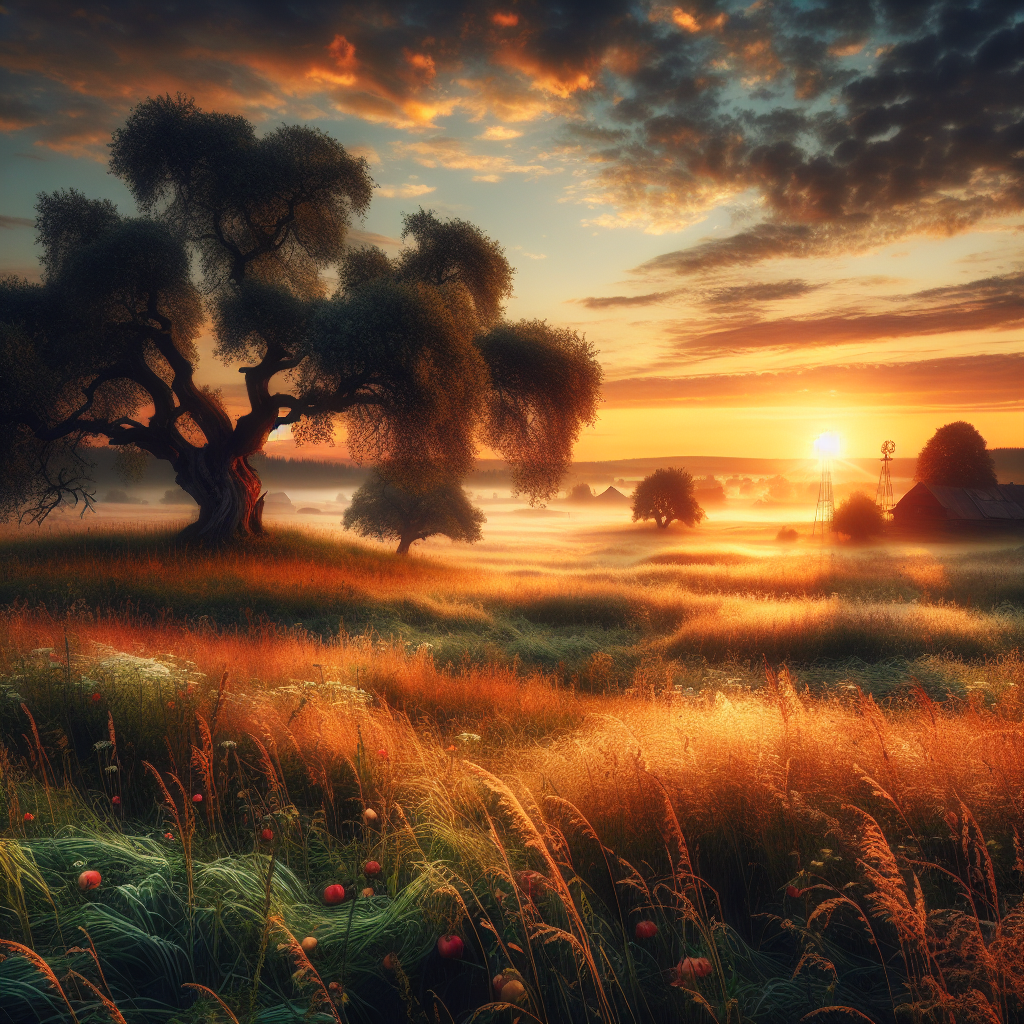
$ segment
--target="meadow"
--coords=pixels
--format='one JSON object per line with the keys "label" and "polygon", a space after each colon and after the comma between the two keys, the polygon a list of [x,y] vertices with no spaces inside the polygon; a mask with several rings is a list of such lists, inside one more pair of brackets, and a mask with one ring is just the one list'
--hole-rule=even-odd
{"label": "meadow", "polygon": [[[1024,1012],[1024,727],[1024,548],[1014,543],[864,546],[775,543],[779,523],[716,522],[667,534],[590,517],[495,510],[486,541],[469,549],[431,542],[407,560],[324,526],[280,522],[263,544],[215,552],[181,547],[161,519],[144,526],[9,532],[0,541],[0,796],[7,823],[0,846],[0,1021],[630,1021],[1020,1021]],[[95,869],[102,884],[82,892],[76,880]],[[462,957],[445,956],[445,935],[459,936]],[[324,902],[329,885],[344,886],[344,902]]]}

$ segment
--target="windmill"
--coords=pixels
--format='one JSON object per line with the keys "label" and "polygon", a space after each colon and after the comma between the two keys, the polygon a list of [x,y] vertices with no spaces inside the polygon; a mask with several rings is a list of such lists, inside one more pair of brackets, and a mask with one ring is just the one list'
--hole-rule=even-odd
{"label": "windmill", "polygon": [[881,458],[882,466],[876,492],[875,502],[886,521],[892,521],[892,510],[895,504],[893,495],[889,465],[892,460],[892,455],[895,450],[895,443],[887,439],[881,446]]}
{"label": "windmill", "polygon": [[821,467],[821,475],[814,523],[812,527],[812,537],[820,531],[822,538],[826,537],[833,530],[834,502],[831,469],[833,457],[839,453],[839,437],[831,433],[822,433],[815,442],[815,450],[819,456]]}

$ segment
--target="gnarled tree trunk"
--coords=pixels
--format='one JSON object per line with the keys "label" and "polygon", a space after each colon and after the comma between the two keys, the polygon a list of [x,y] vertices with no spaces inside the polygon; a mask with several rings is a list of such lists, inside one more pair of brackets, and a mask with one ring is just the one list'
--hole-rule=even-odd
{"label": "gnarled tree trunk", "polygon": [[199,505],[199,517],[182,532],[181,537],[213,545],[223,544],[231,540],[264,535],[262,520],[264,500],[259,476],[244,457],[233,457],[219,453],[208,445],[196,451],[193,457],[178,463],[176,481]]}

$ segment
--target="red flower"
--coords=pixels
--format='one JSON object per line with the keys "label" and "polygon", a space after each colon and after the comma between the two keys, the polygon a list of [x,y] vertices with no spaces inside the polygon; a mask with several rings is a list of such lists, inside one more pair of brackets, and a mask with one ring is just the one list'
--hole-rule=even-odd
{"label": "red flower", "polygon": [[800,898],[804,895],[805,891],[804,889],[800,889],[792,885],[786,887],[786,896],[792,898]]}
{"label": "red flower", "polygon": [[343,886],[339,884],[333,884],[326,887],[323,894],[323,899],[326,904],[331,906],[339,904],[343,902],[345,898],[345,890]]}
{"label": "red flower", "polygon": [[23,822],[30,822],[34,820],[34,815],[29,812],[25,812],[23,816]]}
{"label": "red flower", "polygon": [[78,879],[78,886],[83,891],[94,889],[100,886],[102,879],[100,873],[94,870],[88,870],[81,873]]}
{"label": "red flower", "polygon": [[387,749],[382,748],[377,751],[377,755],[380,760],[385,760],[385,761],[389,759],[389,755]]}
{"label": "red flower", "polygon": [[203,797],[201,793],[197,793],[192,796],[192,803],[198,804],[203,801]]}
{"label": "red flower", "polygon": [[92,693],[91,698],[93,702],[100,702],[102,699],[102,694],[98,691]]}
{"label": "red flower", "polygon": [[636,924],[635,931],[636,938],[639,940],[646,940],[654,937],[658,930],[658,926],[655,922],[648,920],[641,920]]}
{"label": "red flower", "polygon": [[111,799],[112,805],[116,807],[121,805],[121,797],[118,795],[114,795]]}
{"label": "red flower", "polygon": [[265,842],[271,842],[274,837],[274,832],[269,828],[264,828],[260,834],[261,839]]}
{"label": "red flower", "polygon": [[703,957],[696,958],[686,957],[672,971],[673,976],[670,981],[671,985],[677,987],[689,987],[694,980],[706,977],[712,973],[713,968],[708,959]]}
{"label": "red flower", "polygon": [[170,832],[168,832],[164,834],[164,838],[168,840],[174,840],[174,835]]}
{"label": "red flower", "polygon": [[464,952],[464,941],[457,935],[450,934],[441,936],[438,940],[437,945],[438,952],[441,957],[447,959],[462,959]]}

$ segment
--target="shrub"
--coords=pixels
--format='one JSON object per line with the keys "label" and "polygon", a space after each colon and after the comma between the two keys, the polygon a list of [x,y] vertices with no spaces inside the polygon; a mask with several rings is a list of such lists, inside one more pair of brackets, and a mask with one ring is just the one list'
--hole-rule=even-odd
{"label": "shrub", "polygon": [[836,531],[859,541],[883,534],[885,525],[882,512],[868,496],[860,492],[854,492],[836,510],[833,521],[833,526]]}

